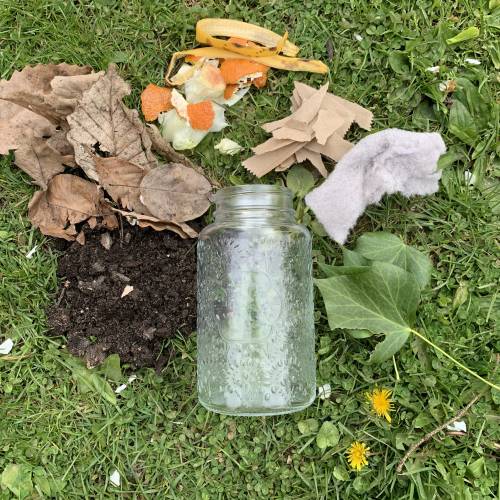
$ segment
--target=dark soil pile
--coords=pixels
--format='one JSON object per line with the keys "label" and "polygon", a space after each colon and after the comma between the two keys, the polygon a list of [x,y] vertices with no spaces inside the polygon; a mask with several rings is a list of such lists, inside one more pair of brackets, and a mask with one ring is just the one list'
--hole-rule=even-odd
{"label": "dark soil pile", "polygon": [[[186,335],[194,331],[196,320],[196,240],[183,240],[173,233],[136,228],[127,225],[122,232],[110,233],[114,242],[108,251],[101,244],[102,233],[94,230],[87,233],[85,246],[72,243],[58,262],[59,291],[55,304],[48,310],[48,320],[54,334],[68,336],[68,349],[72,354],[85,358],[89,366],[95,366],[110,354],[118,353],[122,363],[127,363],[134,367],[151,366],[161,369],[170,354],[171,349],[165,341],[179,332]],[[125,286],[133,286],[133,291],[122,298]]]}

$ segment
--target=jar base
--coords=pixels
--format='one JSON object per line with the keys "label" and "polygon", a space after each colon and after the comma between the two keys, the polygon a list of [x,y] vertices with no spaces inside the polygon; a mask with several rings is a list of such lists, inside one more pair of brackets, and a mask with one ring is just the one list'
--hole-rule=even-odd
{"label": "jar base", "polygon": [[246,408],[229,408],[225,406],[211,404],[199,399],[200,404],[207,410],[220,414],[231,416],[244,416],[248,417],[271,416],[284,415],[299,412],[309,407],[315,399],[315,394],[309,401],[305,403],[279,408],[264,408],[266,407],[252,409]]}

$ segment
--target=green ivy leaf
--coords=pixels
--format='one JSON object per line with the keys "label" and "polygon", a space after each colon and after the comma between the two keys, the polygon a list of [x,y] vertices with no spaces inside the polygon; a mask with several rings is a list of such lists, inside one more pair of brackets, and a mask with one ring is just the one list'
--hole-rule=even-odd
{"label": "green ivy leaf", "polygon": [[295,195],[299,197],[303,197],[314,187],[315,181],[313,174],[307,169],[301,166],[293,166],[289,171],[287,175],[286,182],[287,186]]}
{"label": "green ivy leaf", "polygon": [[359,253],[348,249],[344,247],[342,250],[343,256],[343,262],[344,266],[364,266],[369,265],[369,261]]}
{"label": "green ivy leaf", "polygon": [[397,236],[383,232],[364,233],[357,241],[356,252],[369,260],[385,262],[398,266],[414,275],[421,289],[425,288],[430,281],[432,269],[432,264],[430,260],[426,255],[407,245]]}
{"label": "green ivy leaf", "polygon": [[[362,329],[387,335],[400,335],[399,348],[406,341],[415,317],[420,295],[419,285],[414,276],[400,267],[384,262],[373,262],[372,267],[363,267],[365,271],[322,279],[317,279],[316,283],[319,288],[324,300],[330,328]],[[375,356],[375,360],[384,360],[383,354],[389,352],[392,357],[396,338],[392,338]]]}
{"label": "green ivy leaf", "polygon": [[396,333],[387,334],[382,342],[378,343],[371,355],[369,362],[374,364],[383,362],[389,359],[404,345],[407,340],[409,336],[409,332],[402,332]]}
{"label": "green ivy leaf", "polygon": [[4,488],[8,489],[18,498],[25,498],[33,491],[33,485],[31,477],[31,469],[25,465],[13,464],[7,465],[2,473],[0,480],[0,485]]}
{"label": "green ivy leaf", "polygon": [[479,36],[480,32],[479,28],[475,27],[470,27],[466,29],[459,33],[455,36],[446,40],[446,44],[450,45],[477,38]]}
{"label": "green ivy leaf", "polygon": [[336,426],[330,421],[325,421],[322,425],[319,432],[316,437],[316,441],[317,445],[320,449],[326,449],[324,448],[335,446],[339,441],[340,437],[339,432]]}
{"label": "green ivy leaf", "polygon": [[120,359],[118,354],[112,354],[106,358],[100,366],[99,371],[106,377],[111,380],[115,382],[120,382],[122,378],[122,373],[120,363]]}
{"label": "green ivy leaf", "polygon": [[450,110],[448,128],[451,133],[467,144],[474,145],[478,138],[478,132],[477,127],[472,116],[464,104],[460,100],[455,100]]}

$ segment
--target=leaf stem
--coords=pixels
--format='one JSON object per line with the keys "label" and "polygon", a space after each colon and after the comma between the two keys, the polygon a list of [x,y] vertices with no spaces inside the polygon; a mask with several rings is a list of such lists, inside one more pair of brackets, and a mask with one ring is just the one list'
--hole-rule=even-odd
{"label": "leaf stem", "polygon": [[493,383],[485,379],[458,361],[450,355],[419,332],[410,328],[409,327],[409,331],[413,333],[436,350],[442,354],[450,360],[459,367],[467,372],[474,377],[480,380],[484,383],[490,386],[495,389],[500,391],[500,386],[496,385]]}

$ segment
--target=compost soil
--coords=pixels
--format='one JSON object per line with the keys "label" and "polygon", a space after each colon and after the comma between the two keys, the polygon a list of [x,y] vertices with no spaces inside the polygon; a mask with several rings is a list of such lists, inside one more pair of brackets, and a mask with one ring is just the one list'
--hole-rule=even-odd
{"label": "compost soil", "polygon": [[[48,310],[48,321],[53,334],[67,336],[68,349],[72,354],[84,358],[89,366],[96,366],[111,354],[118,353],[123,364],[129,364],[134,368],[150,366],[160,370],[174,352],[167,341],[178,333],[187,335],[194,331],[196,322],[196,240],[183,240],[174,234],[129,226],[111,233],[112,245],[108,251],[101,242],[102,233],[96,230],[87,232],[85,246],[75,242],[69,245],[58,261],[59,288],[55,304]],[[133,287],[133,291],[121,298],[126,286]]]}

